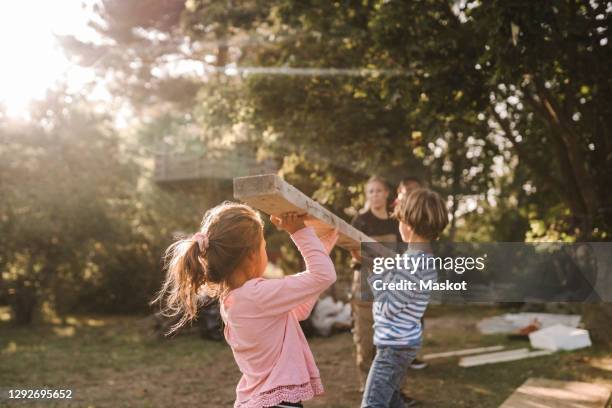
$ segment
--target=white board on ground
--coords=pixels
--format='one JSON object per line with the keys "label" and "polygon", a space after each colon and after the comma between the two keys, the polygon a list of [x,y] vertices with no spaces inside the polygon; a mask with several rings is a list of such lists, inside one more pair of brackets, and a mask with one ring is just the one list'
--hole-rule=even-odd
{"label": "white board on ground", "polygon": [[549,350],[555,351],[560,350],[574,350],[591,346],[591,342],[589,334],[587,330],[570,327],[562,325],[555,325],[553,326],[538,330],[529,334],[530,343],[533,348]]}
{"label": "white board on ground", "polygon": [[485,318],[478,322],[477,327],[482,334],[507,334],[515,332],[522,328],[527,326],[536,320],[541,324],[541,328],[549,327],[559,323],[571,327],[577,327],[582,319],[580,315],[559,314],[545,313],[525,313],[510,313],[502,315]]}
{"label": "white board on ground", "polygon": [[461,358],[459,362],[459,366],[464,367],[470,367],[518,360],[542,356],[548,355],[554,352],[547,350],[530,351],[526,348],[520,348],[520,349],[491,353],[483,354]]}
{"label": "white board on ground", "polygon": [[425,360],[430,360],[438,358],[443,358],[448,357],[469,355],[503,350],[506,347],[499,345],[495,345],[497,346],[482,347],[466,349],[435,353],[426,354],[422,357],[424,361]]}

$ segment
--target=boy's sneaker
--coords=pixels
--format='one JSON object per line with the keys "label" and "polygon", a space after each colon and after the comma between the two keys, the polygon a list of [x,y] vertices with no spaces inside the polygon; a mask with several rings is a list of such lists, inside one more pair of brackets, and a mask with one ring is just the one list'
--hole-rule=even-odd
{"label": "boy's sneaker", "polygon": [[408,396],[403,392],[401,392],[401,397],[405,408],[406,407],[414,407],[419,405],[420,403],[419,401]]}
{"label": "boy's sneaker", "polygon": [[416,358],[411,362],[410,367],[410,368],[414,370],[418,370],[423,369],[427,367],[427,363],[423,361]]}
{"label": "boy's sneaker", "polygon": [[419,405],[419,401],[409,397],[405,400],[404,401],[404,406],[407,407],[414,407]]}

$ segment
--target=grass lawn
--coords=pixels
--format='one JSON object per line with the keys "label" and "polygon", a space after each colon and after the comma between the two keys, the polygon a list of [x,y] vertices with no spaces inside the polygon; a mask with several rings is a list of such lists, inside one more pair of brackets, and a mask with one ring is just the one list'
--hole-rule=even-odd
{"label": "grass lawn", "polygon": [[[7,388],[34,389],[73,389],[72,403],[54,402],[26,403],[28,407],[72,406],[85,407],[174,407],[179,406],[232,407],[235,386],[239,377],[231,352],[224,344],[201,340],[197,335],[185,335],[159,342],[150,335],[148,320],[136,317],[79,317],[68,320],[68,324],[23,328],[12,327],[5,322],[0,322],[0,386],[5,397]],[[460,368],[454,358],[433,360],[427,370],[411,371],[404,391],[422,401],[423,407],[496,407],[529,377],[584,381],[612,385],[612,349],[592,348],[526,360],[469,368]],[[527,346],[528,342],[508,340],[503,336],[481,336],[473,326],[482,316],[500,313],[498,309],[490,307],[471,307],[454,308],[438,306],[428,310],[424,353],[500,344],[513,348]],[[310,340],[326,389],[326,394],[306,404],[307,407],[352,408],[359,406],[360,396],[353,359],[351,338],[348,333],[326,338],[316,338]],[[0,407],[8,404],[5,399],[0,401]]]}

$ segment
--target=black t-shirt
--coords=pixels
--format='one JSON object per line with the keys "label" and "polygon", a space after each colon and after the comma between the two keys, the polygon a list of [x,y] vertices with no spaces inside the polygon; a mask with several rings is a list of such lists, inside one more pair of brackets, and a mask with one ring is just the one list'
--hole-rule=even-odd
{"label": "black t-shirt", "polygon": [[[384,243],[391,243],[402,242],[401,236],[399,232],[399,222],[395,219],[390,217],[386,219],[382,219],[374,215],[370,209],[362,214],[358,214],[352,221],[351,225],[365,234],[379,242]],[[353,259],[350,266],[354,269],[359,269],[361,266],[360,261]]]}
{"label": "black t-shirt", "polygon": [[353,220],[351,224],[360,231],[379,242],[401,242],[401,236],[399,232],[399,224],[397,220],[393,218],[382,219],[374,215],[370,209],[364,213],[357,215]]}

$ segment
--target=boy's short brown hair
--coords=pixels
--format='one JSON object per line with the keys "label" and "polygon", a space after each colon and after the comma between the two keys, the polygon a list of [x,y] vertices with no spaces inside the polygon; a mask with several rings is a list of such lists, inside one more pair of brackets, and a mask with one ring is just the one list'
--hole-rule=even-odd
{"label": "boy's short brown hair", "polygon": [[445,203],[438,193],[425,188],[419,188],[412,191],[397,204],[394,211],[394,215],[399,221],[404,223],[411,227],[416,234],[430,240],[436,239],[444,229],[448,223],[448,212]]}

